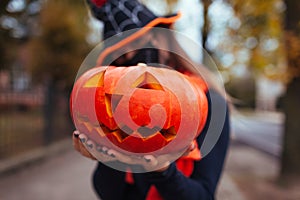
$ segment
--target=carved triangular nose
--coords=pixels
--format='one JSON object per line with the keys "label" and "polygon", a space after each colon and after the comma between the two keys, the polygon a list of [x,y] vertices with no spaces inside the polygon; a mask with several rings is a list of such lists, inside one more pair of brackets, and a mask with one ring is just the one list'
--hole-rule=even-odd
{"label": "carved triangular nose", "polygon": [[164,90],[163,86],[161,84],[151,73],[147,72],[146,72],[143,74],[133,83],[132,87],[135,88],[149,89],[158,90]]}

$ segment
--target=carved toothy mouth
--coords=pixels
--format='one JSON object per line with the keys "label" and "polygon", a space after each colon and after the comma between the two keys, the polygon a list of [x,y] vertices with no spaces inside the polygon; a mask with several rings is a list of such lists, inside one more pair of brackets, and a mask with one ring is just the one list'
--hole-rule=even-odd
{"label": "carved toothy mouth", "polygon": [[103,124],[104,123],[95,122],[91,122],[87,116],[81,115],[77,112],[77,119],[80,125],[83,125],[90,132],[96,131],[100,136],[107,136],[110,134],[114,135],[118,140],[120,142],[124,141],[127,138],[131,136],[132,137],[137,137],[143,139],[141,140],[146,140],[150,138],[157,136],[155,135],[160,135],[168,142],[174,139],[175,139],[177,133],[176,132],[174,126],[171,127],[166,129],[160,129],[162,128],[156,126],[152,128],[150,128],[146,126],[142,126],[140,127],[136,130],[135,131],[128,127],[128,126],[124,125],[120,128],[111,129]]}

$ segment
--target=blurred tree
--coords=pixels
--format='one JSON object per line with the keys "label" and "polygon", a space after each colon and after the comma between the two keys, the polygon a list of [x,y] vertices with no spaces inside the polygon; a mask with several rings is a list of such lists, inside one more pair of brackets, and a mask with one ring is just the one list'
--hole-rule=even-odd
{"label": "blurred tree", "polygon": [[78,68],[86,55],[89,49],[86,39],[86,37],[88,30],[85,4],[81,1],[75,2],[68,0],[50,0],[45,2],[40,13],[39,29],[35,31],[38,33],[30,42],[31,58],[30,66],[32,71],[33,77],[36,81],[41,81],[45,80],[62,83],[69,86],[72,85]]}
{"label": "blurred tree", "polygon": [[[200,0],[203,6],[203,26],[201,31],[202,39],[201,37],[202,45],[203,49],[210,55],[212,55],[212,53],[207,47],[207,42],[210,30],[210,22],[208,12],[209,12],[209,8],[212,3],[212,0]],[[206,66],[210,66],[210,61],[208,57],[204,54],[203,59],[203,64]]]}
{"label": "blurred tree", "polygon": [[203,19],[204,19],[202,31],[201,30],[202,34],[202,44],[204,45],[201,45],[205,48],[209,32],[210,25],[209,24],[209,18],[208,13],[209,7],[212,3],[212,0],[200,0],[201,3],[202,1],[203,7]]}
{"label": "blurred tree", "polygon": [[24,40],[31,36],[31,30],[33,22],[35,18],[35,11],[32,6],[40,0],[18,0],[20,1],[14,0],[1,0],[0,3],[0,51],[2,52],[0,55],[0,69],[9,69],[14,61],[17,59],[18,53],[17,49],[20,45],[24,44]]}
{"label": "blurred tree", "polygon": [[[238,98],[243,102],[255,107],[255,101],[257,93],[255,84],[262,76],[272,80],[285,81],[287,76],[284,76],[286,65],[284,51],[283,17],[285,7],[282,0],[227,0],[231,8],[233,13],[227,24],[227,30],[223,39],[215,49],[220,53],[218,53],[222,64],[224,64],[223,73],[228,81],[227,88],[231,95]],[[233,87],[241,87],[240,84],[233,84],[233,79],[242,78],[240,77],[249,78],[254,81],[252,85],[253,89],[248,90],[248,95],[237,96],[230,91]],[[252,99],[249,99],[249,95],[251,93]]]}
{"label": "blurred tree", "polygon": [[243,48],[249,50],[250,54],[248,61],[248,65],[257,72],[273,78],[281,78],[282,71],[285,66],[281,64],[284,57],[283,50],[282,14],[284,7],[282,0],[247,0],[243,1],[239,0],[229,0],[233,7],[235,12],[236,20],[239,20],[239,26],[231,29],[231,35],[236,39],[235,43],[239,47],[236,49],[242,50]]}
{"label": "blurred tree", "polygon": [[[300,17],[299,13],[300,7],[300,1],[288,0],[283,1],[281,0],[243,0],[230,0],[235,12],[235,18],[231,23],[231,30],[230,34],[236,41],[226,46],[232,45],[236,53],[244,49],[248,49],[249,59],[249,66],[254,69],[256,74],[261,73],[270,78],[282,80],[285,83],[287,83],[287,90],[283,100],[283,105],[285,116],[286,116],[283,143],[283,149],[281,163],[281,176],[300,175],[300,136],[299,134],[300,126],[298,118],[300,113],[300,108],[299,106],[300,98]],[[285,10],[286,17],[284,22],[283,13]],[[287,58],[288,66],[285,65],[285,57]],[[285,24],[285,31],[283,31],[283,24]],[[237,53],[236,56],[238,58],[239,53]]]}
{"label": "blurred tree", "polygon": [[86,9],[84,1],[60,0],[49,0],[44,2],[40,14],[39,29],[36,30],[36,36],[31,40],[29,45],[30,55],[30,67],[34,81],[43,82],[46,86],[45,113],[45,142],[48,143],[52,141],[53,127],[53,122],[55,118],[54,113],[57,109],[56,94],[62,91],[66,91],[66,98],[68,96],[73,84],[77,71],[81,64],[89,49],[86,38],[88,30]]}
{"label": "blurred tree", "polygon": [[[3,52],[0,55],[0,70],[4,68],[5,67],[4,63],[7,63],[7,57],[6,52],[5,50],[7,45],[6,40],[8,37],[7,31],[4,29],[2,24],[1,22],[0,35],[0,52]],[[7,3],[8,5],[9,0],[1,0],[0,3],[0,19],[2,18],[3,20],[3,16],[6,11]]]}
{"label": "blurred tree", "polygon": [[286,14],[285,22],[286,42],[286,53],[288,61],[288,65],[289,81],[287,85],[287,91],[284,97],[283,104],[285,114],[286,118],[285,123],[285,132],[283,142],[283,149],[281,163],[281,177],[298,177],[299,179],[300,173],[300,130],[300,125],[299,121],[300,109],[299,102],[300,104],[300,17],[299,13],[300,9],[300,1],[289,0],[285,0],[286,6],[287,7]]}
{"label": "blurred tree", "polygon": [[176,6],[179,0],[165,0],[168,6],[167,7],[167,12],[168,14],[172,14],[173,13],[173,9],[175,5]]}

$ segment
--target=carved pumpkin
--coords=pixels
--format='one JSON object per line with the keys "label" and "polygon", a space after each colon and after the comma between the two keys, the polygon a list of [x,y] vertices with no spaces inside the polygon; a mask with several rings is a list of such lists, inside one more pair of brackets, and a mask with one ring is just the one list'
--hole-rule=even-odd
{"label": "carved pumpkin", "polygon": [[102,145],[122,151],[136,153],[148,153],[161,154],[180,151],[188,146],[191,142],[201,131],[206,121],[208,110],[208,105],[205,93],[206,89],[201,79],[184,75],[174,70],[144,66],[120,67],[113,67],[97,67],[90,70],[85,73],[75,82],[71,98],[71,112],[76,128],[87,135],[98,144]]}

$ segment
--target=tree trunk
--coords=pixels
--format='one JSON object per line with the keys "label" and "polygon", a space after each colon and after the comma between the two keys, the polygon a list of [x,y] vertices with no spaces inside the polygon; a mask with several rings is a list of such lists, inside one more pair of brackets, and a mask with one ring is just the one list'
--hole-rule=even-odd
{"label": "tree trunk", "polygon": [[283,143],[284,148],[283,149],[282,158],[281,163],[282,161],[281,173],[283,176],[296,175],[300,175],[300,125],[299,121],[300,107],[299,105],[300,101],[300,78],[295,78],[289,85],[285,96],[283,101],[284,107],[284,111],[286,116],[285,127],[285,133]]}
{"label": "tree trunk", "polygon": [[8,4],[10,1],[11,0],[1,0],[0,3],[0,13],[1,15],[6,12],[6,8]]}
{"label": "tree trunk", "polygon": [[53,140],[54,132],[54,120],[55,102],[55,98],[56,90],[55,83],[52,79],[47,82],[45,94],[44,111],[44,143],[45,145],[49,145]]}
{"label": "tree trunk", "polygon": [[[300,176],[300,125],[299,121],[300,111],[300,79],[299,74],[294,73],[295,78],[287,85],[287,91],[285,96],[283,100],[283,108],[285,113],[286,119],[285,124],[283,144],[283,149],[281,163],[281,177],[291,177]],[[286,0],[285,2],[287,7],[286,14],[286,19],[285,28],[287,33],[286,37],[295,36],[299,42],[300,40],[300,25],[299,27],[300,17],[299,13],[300,7],[300,1]],[[295,72],[298,71],[299,73],[300,65],[300,53],[295,53],[295,49],[292,48],[291,42],[287,37],[286,39],[286,44],[288,63],[288,69]]]}
{"label": "tree trunk", "polygon": [[206,48],[206,45],[209,33],[210,28],[210,24],[208,15],[208,11],[210,4],[211,6],[212,1],[210,0],[202,0],[203,8],[203,26],[201,31],[202,37],[202,43],[203,51],[207,51],[205,52],[203,52],[203,61],[202,61],[205,66],[209,66],[211,62],[210,58],[209,57],[211,52]]}

